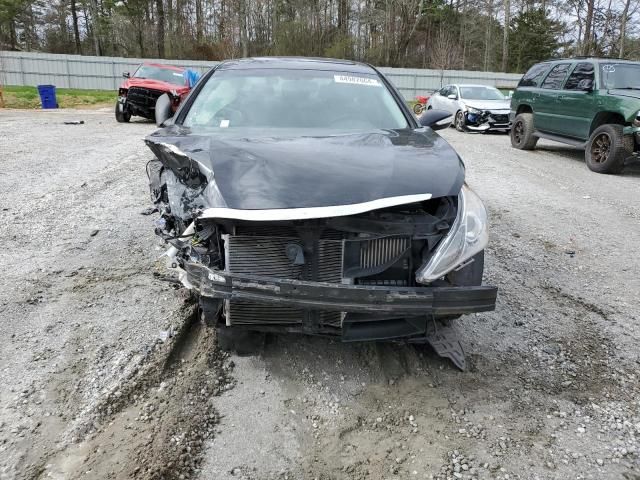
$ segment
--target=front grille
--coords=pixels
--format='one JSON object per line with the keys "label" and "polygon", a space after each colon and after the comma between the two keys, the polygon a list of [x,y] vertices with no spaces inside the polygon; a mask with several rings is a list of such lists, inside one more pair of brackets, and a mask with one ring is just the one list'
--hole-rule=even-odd
{"label": "front grille", "polygon": [[501,124],[505,124],[509,122],[509,118],[508,114],[491,114],[489,118],[490,122],[495,123]]}
{"label": "front grille", "polygon": [[156,90],[139,87],[132,87],[128,89],[127,98],[127,102],[130,102],[138,106],[146,108],[154,108],[157,100],[164,92]]}

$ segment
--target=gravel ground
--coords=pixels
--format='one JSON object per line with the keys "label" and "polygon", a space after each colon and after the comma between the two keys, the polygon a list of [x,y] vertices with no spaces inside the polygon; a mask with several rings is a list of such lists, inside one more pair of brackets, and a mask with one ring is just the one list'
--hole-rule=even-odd
{"label": "gravel ground", "polygon": [[[491,479],[640,479],[639,292],[640,211],[637,202],[640,165],[631,165],[619,176],[596,175],[586,170],[581,152],[542,141],[534,152],[514,151],[505,135],[471,135],[448,130],[442,133],[466,161],[469,184],[485,199],[491,218],[491,242],[486,254],[485,281],[501,288],[496,312],[467,316],[456,323],[470,367],[461,373],[427,349],[385,344],[344,345],[331,340],[282,335],[269,337],[262,353],[249,357],[228,357],[216,351],[214,335],[196,321],[192,301],[157,260],[163,248],[153,234],[144,167],[150,155],[140,138],[155,129],[152,123],[115,124],[111,111],[64,111],[54,112],[3,111],[0,120],[0,193],[1,245],[0,316],[4,330],[0,344],[0,479],[33,478],[362,479],[366,478]],[[85,125],[63,125],[65,120],[84,119]]]}

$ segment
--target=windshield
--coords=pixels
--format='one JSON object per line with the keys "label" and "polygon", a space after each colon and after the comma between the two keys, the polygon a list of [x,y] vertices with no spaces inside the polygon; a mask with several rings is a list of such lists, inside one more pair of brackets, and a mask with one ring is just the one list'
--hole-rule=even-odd
{"label": "windshield", "polygon": [[408,127],[406,118],[390,92],[377,75],[357,74],[330,71],[263,69],[249,70],[223,70],[214,73],[199,92],[186,115],[183,124],[190,127],[237,128],[250,128],[254,127],[292,129],[300,128],[357,130],[362,129],[403,129]]}
{"label": "windshield", "polygon": [[461,98],[471,100],[504,100],[505,96],[497,89],[493,87],[475,86],[460,86]]}
{"label": "windshield", "polygon": [[141,78],[157,80],[182,86],[185,86],[185,80],[182,72],[171,69],[145,65],[141,65],[133,75],[136,78]]}
{"label": "windshield", "polygon": [[624,63],[602,63],[600,67],[601,69],[601,77],[604,89],[631,88],[640,89],[640,64]]}

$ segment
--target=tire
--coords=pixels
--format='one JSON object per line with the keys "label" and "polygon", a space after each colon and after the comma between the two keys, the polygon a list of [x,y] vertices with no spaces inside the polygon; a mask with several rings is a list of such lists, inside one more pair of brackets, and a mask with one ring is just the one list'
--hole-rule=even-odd
{"label": "tire", "polygon": [[537,144],[538,138],[533,134],[534,130],[533,123],[533,114],[529,113],[521,113],[515,117],[510,133],[511,144],[515,148],[523,150],[533,150]]}
{"label": "tire", "polygon": [[242,356],[246,356],[258,354],[263,348],[265,340],[266,334],[262,332],[253,331],[224,326],[221,326],[216,329],[216,339],[218,349],[225,352],[232,352]]}
{"label": "tire", "polygon": [[464,116],[464,112],[460,110],[456,113],[454,121],[454,126],[458,132],[465,132],[467,131],[466,126],[466,122]]}
{"label": "tire", "polygon": [[590,137],[585,150],[585,160],[589,169],[598,173],[615,174],[619,173],[623,170],[625,161],[628,157],[632,155],[634,148],[634,141],[632,135],[623,135],[623,126],[616,124],[605,124],[594,130]]}
{"label": "tire", "polygon": [[[125,123],[129,122],[131,117],[131,113],[125,110],[126,111],[121,112],[119,108],[119,103],[116,103],[115,110],[115,115],[117,122],[121,123]],[[125,103],[125,107],[126,109],[126,105]]]}
{"label": "tire", "polygon": [[425,109],[424,105],[420,103],[416,103],[413,107],[413,112],[417,115],[419,115],[423,113]]}

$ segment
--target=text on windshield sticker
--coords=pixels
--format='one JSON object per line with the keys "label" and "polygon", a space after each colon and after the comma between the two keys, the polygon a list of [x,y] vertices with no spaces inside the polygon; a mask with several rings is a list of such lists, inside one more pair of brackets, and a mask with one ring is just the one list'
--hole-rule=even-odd
{"label": "text on windshield sticker", "polygon": [[334,81],[337,83],[342,83],[362,85],[371,86],[375,86],[380,87],[381,83],[377,79],[364,77],[360,77],[348,75],[334,75]]}

